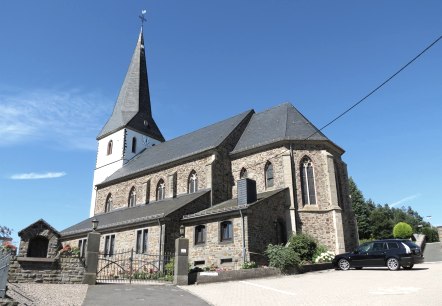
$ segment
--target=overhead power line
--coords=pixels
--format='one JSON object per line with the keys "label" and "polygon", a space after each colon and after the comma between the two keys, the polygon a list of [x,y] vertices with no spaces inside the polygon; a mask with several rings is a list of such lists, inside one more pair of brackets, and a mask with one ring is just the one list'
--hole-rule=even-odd
{"label": "overhead power line", "polygon": [[422,51],[411,60],[403,66],[397,71],[387,79],[370,92],[365,96],[349,108],[322,127],[317,131],[312,134],[305,139],[306,140],[307,140],[316,134],[332,124],[339,119],[349,112],[381,88],[385,85],[415,61],[438,42],[442,39],[442,36],[440,36],[435,40]]}

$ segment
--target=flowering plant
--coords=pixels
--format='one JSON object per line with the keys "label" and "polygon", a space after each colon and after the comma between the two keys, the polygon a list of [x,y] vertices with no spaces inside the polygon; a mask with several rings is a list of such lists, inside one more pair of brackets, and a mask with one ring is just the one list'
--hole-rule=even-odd
{"label": "flowering plant", "polygon": [[331,262],[335,256],[335,254],[334,253],[330,251],[327,251],[320,254],[315,258],[314,262],[317,263],[322,263]]}
{"label": "flowering plant", "polygon": [[4,241],[1,248],[4,250],[9,251],[15,252],[17,248],[9,241]]}

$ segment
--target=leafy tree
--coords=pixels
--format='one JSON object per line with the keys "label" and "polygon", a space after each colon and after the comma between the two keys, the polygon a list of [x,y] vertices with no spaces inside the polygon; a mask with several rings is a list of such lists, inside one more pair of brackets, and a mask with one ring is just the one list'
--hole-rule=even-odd
{"label": "leafy tree", "polygon": [[393,236],[396,238],[407,239],[411,237],[413,232],[413,231],[412,227],[408,224],[404,222],[400,222],[396,224],[393,229]]}
{"label": "leafy tree", "polygon": [[11,234],[12,234],[12,230],[9,228],[5,226],[0,225],[0,237],[10,238]]}
{"label": "leafy tree", "polygon": [[437,229],[433,227],[429,226],[424,226],[422,229],[422,235],[423,233],[426,237],[426,241],[429,242],[437,242],[439,241],[439,237]]}
{"label": "leafy tree", "polygon": [[362,193],[358,188],[354,181],[350,176],[349,181],[349,192],[351,197],[352,207],[357,221],[359,236],[360,239],[368,239],[372,236],[372,232],[370,222],[370,218],[371,212],[374,208],[374,205],[367,204]]}
{"label": "leafy tree", "polygon": [[371,227],[373,238],[378,239],[388,238],[392,238],[393,226],[394,226],[393,219],[393,214],[388,205],[385,204],[384,206],[378,205],[371,213],[370,217]]}

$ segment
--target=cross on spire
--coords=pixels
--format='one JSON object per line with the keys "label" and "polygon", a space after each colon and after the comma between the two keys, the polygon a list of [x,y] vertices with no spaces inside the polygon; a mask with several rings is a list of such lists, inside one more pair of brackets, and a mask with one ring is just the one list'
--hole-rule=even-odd
{"label": "cross on spire", "polygon": [[143,29],[143,25],[146,20],[147,19],[143,16],[146,14],[146,10],[142,10],[140,15],[139,16],[139,17],[141,21],[141,26]]}

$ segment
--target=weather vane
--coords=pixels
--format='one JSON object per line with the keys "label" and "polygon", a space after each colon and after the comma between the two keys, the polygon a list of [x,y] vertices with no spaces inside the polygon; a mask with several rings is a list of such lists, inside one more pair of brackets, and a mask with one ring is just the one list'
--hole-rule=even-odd
{"label": "weather vane", "polygon": [[140,14],[139,17],[141,21],[141,27],[143,27],[143,25],[146,20],[147,19],[143,16],[146,14],[146,10],[142,10],[141,12],[141,16]]}

